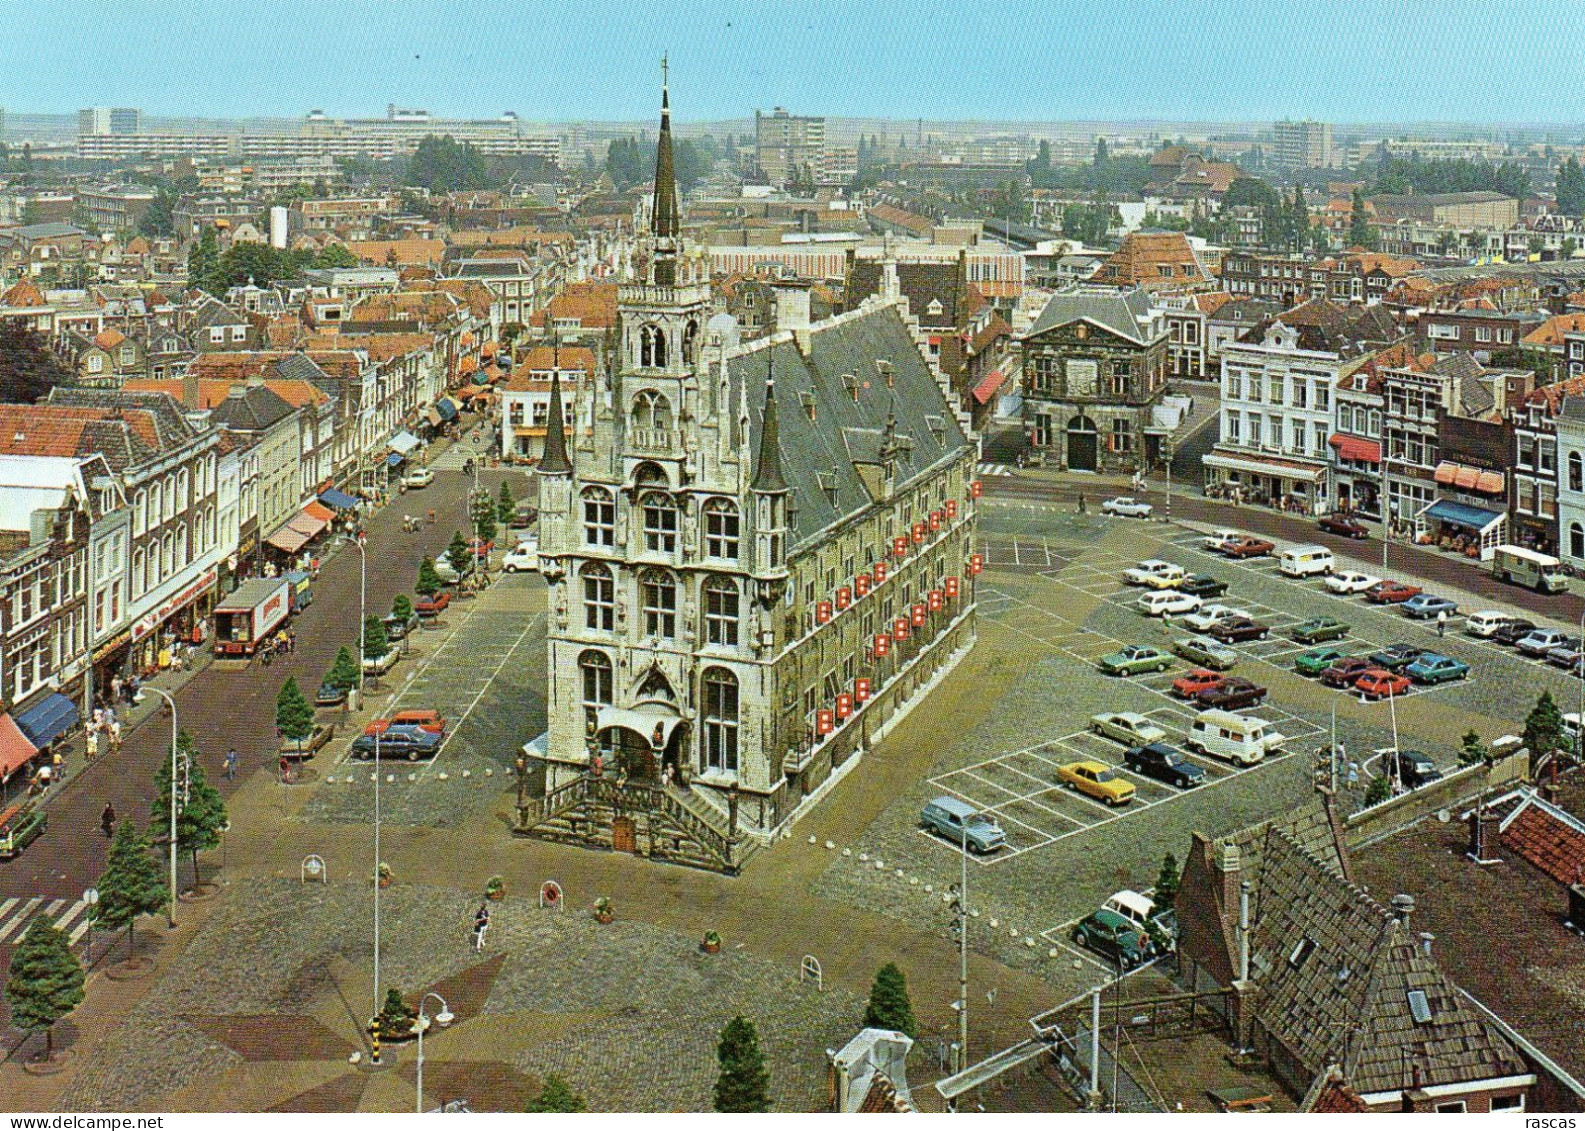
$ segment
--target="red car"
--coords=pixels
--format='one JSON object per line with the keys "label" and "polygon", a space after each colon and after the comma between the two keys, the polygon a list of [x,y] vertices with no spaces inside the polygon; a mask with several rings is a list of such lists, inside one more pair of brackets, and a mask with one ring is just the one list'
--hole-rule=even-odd
{"label": "red car", "polygon": [[1375,666],[1363,657],[1346,657],[1336,662],[1321,672],[1320,677],[1323,683],[1330,687],[1341,688],[1350,686],[1364,673],[1375,670]]}
{"label": "red car", "polygon": [[1384,580],[1364,591],[1366,601],[1376,604],[1402,603],[1419,594],[1422,590],[1418,587],[1391,580]]}
{"label": "red car", "polygon": [[436,617],[449,605],[451,597],[449,592],[441,591],[430,597],[421,597],[414,602],[414,610],[421,617]]}
{"label": "red car", "polygon": [[1319,528],[1329,533],[1355,539],[1363,539],[1368,535],[1365,527],[1347,515],[1334,513],[1323,516],[1318,521]]}
{"label": "red car", "polygon": [[1205,669],[1195,669],[1172,682],[1171,689],[1173,694],[1183,698],[1193,698],[1202,691],[1220,686],[1227,677],[1220,673]]}
{"label": "red car", "polygon": [[1378,700],[1384,698],[1401,695],[1410,689],[1412,682],[1407,676],[1397,674],[1378,668],[1372,668],[1359,675],[1354,684],[1355,688],[1369,698]]}
{"label": "red car", "polygon": [[1219,621],[1207,630],[1207,634],[1224,644],[1263,639],[1269,634],[1269,626],[1245,617],[1234,616]]}
{"label": "red car", "polygon": [[383,733],[392,726],[415,726],[435,734],[444,734],[447,720],[432,709],[409,709],[396,712],[391,718],[376,719],[367,724],[363,733],[367,735]]}
{"label": "red car", "polygon": [[1238,677],[1229,677],[1216,687],[1206,689],[1197,694],[1195,698],[1201,707],[1228,710],[1237,710],[1256,705],[1266,697],[1267,689],[1259,686],[1248,680]]}
{"label": "red car", "polygon": [[1275,550],[1275,544],[1269,541],[1251,536],[1243,535],[1229,540],[1221,544],[1220,551],[1229,557],[1243,559],[1269,555]]}

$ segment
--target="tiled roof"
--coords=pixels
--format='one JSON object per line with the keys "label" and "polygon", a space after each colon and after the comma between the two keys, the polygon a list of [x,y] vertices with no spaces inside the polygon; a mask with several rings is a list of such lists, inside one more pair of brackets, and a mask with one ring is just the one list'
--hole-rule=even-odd
{"label": "tiled roof", "polygon": [[1503,844],[1554,879],[1564,884],[1585,883],[1585,824],[1562,809],[1532,794],[1528,796],[1505,822],[1500,837]]}
{"label": "tiled roof", "polygon": [[568,346],[556,347],[541,345],[527,349],[515,363],[514,376],[529,371],[549,372],[554,366],[565,372],[572,370],[581,370],[586,373],[594,373],[596,366],[595,355],[590,348],[579,346]]}
{"label": "tiled roof", "polygon": [[[1186,235],[1180,232],[1132,232],[1125,236],[1117,251],[1107,257],[1099,277],[1105,282],[1121,286],[1189,280],[1209,281],[1211,277],[1197,257]],[[1162,275],[1161,268],[1166,268],[1170,274]]]}
{"label": "tiled roof", "polygon": [[563,292],[552,298],[547,307],[533,314],[532,325],[544,328],[547,309],[552,319],[578,319],[583,328],[606,329],[616,325],[618,284],[612,283],[586,283],[571,283]]}
{"label": "tiled roof", "polygon": [[1551,346],[1562,345],[1564,334],[1585,331],[1585,313],[1570,313],[1553,316],[1521,339],[1522,345],[1533,346]]}
{"label": "tiled roof", "polygon": [[1195,307],[1202,312],[1208,314],[1214,314],[1227,304],[1233,300],[1233,296],[1225,292],[1217,291],[1196,294],[1193,299]]}
{"label": "tiled roof", "polygon": [[[894,264],[899,289],[909,302],[910,313],[923,327],[939,329],[955,328],[968,301],[966,277],[959,260],[946,262],[898,262]],[[851,266],[846,282],[845,303],[849,309],[855,308],[867,297],[880,294],[887,265],[878,259],[855,259]]]}
{"label": "tiled roof", "polygon": [[111,326],[103,330],[93,339],[95,345],[102,349],[107,350],[113,349],[126,340],[126,336]]}
{"label": "tiled roof", "polygon": [[1576,377],[1537,388],[1526,397],[1524,404],[1544,407],[1551,413],[1556,414],[1564,398],[1573,395],[1585,394],[1585,377]]}
{"label": "tiled roof", "polygon": [[343,244],[350,253],[366,263],[378,266],[397,265],[432,265],[440,263],[444,256],[446,245],[442,240],[418,239],[399,239],[395,240],[352,241]]}
{"label": "tiled roof", "polygon": [[19,309],[42,308],[47,305],[46,299],[33,282],[29,279],[24,277],[15,284],[0,297],[0,306]]}
{"label": "tiled roof", "polygon": [[426,290],[373,295],[360,300],[348,310],[346,318],[347,323],[383,323],[409,321],[415,326],[428,327],[456,320],[466,305],[462,300],[444,291]]}
{"label": "tiled roof", "polygon": [[894,206],[882,203],[869,206],[868,214],[886,223],[920,234],[927,234],[933,229],[933,222],[928,218]]}
{"label": "tiled roof", "polygon": [[373,360],[382,362],[433,348],[436,342],[431,335],[423,333],[388,333],[342,334],[314,334],[309,336],[305,344],[308,349],[353,349],[365,351]]}

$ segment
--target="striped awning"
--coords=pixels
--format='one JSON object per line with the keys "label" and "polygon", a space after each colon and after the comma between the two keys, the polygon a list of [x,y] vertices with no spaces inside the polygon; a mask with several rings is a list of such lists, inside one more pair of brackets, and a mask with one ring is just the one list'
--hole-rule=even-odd
{"label": "striped awning", "polygon": [[0,714],[0,782],[5,780],[36,756],[38,751],[34,745],[22,732],[10,714]]}

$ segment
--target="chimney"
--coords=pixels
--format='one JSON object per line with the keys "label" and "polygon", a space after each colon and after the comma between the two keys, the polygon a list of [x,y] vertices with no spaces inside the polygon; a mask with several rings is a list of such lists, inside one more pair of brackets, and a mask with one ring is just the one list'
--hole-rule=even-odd
{"label": "chimney", "polygon": [[1410,895],[1402,893],[1393,896],[1391,902],[1392,913],[1397,921],[1407,927],[1410,918],[1414,910],[1416,900]]}
{"label": "chimney", "polygon": [[1470,816],[1470,828],[1471,834],[1469,858],[1478,864],[1485,865],[1501,863],[1501,858],[1497,853],[1501,820],[1500,815],[1481,806]]}
{"label": "chimney", "polygon": [[800,352],[807,357],[810,351],[811,305],[810,285],[804,282],[783,280],[774,284],[774,314],[777,331],[790,331]]}
{"label": "chimney", "polygon": [[200,398],[200,385],[198,376],[189,368],[184,372],[181,382],[181,402],[184,408],[189,411],[196,411],[201,407]]}
{"label": "chimney", "polygon": [[1432,947],[1436,937],[1433,933],[1421,931],[1419,935],[1423,955],[1428,959],[1432,956]]}
{"label": "chimney", "polygon": [[1247,879],[1240,884],[1239,900],[1240,982],[1248,983],[1250,975],[1250,909],[1249,902],[1252,885]]}

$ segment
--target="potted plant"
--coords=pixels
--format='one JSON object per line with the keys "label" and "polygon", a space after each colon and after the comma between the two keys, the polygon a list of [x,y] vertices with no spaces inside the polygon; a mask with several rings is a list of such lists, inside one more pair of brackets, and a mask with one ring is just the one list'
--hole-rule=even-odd
{"label": "potted plant", "polygon": [[399,989],[392,987],[388,992],[377,1018],[382,1039],[389,1041],[397,1041],[407,1039],[416,1035],[417,1012],[406,1005]]}
{"label": "potted plant", "polygon": [[504,897],[506,887],[504,878],[498,874],[490,878],[486,884],[485,893],[486,898],[493,901],[501,901]]}
{"label": "potted plant", "polygon": [[594,907],[594,914],[597,921],[604,924],[612,922],[614,918],[614,908],[610,898],[601,896],[597,901]]}
{"label": "potted plant", "polygon": [[702,940],[701,949],[708,954],[715,954],[720,951],[722,943],[721,935],[713,929],[705,932]]}
{"label": "potted plant", "polygon": [[382,861],[378,866],[377,873],[377,883],[380,888],[386,888],[392,885],[393,879],[392,872],[389,865]]}

